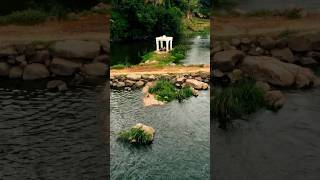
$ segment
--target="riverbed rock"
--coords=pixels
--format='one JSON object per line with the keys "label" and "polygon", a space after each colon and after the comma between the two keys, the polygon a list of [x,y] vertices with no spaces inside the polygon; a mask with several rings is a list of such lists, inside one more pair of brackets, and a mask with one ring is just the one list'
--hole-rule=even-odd
{"label": "riverbed rock", "polygon": [[6,57],[11,55],[16,56],[17,54],[16,50],[14,49],[16,48],[10,47],[4,47],[6,48],[1,48],[0,51],[0,57]]}
{"label": "riverbed rock", "polygon": [[190,85],[192,87],[197,90],[204,90],[208,89],[208,84],[194,79],[187,79],[185,83],[186,85]]}
{"label": "riverbed rock", "polygon": [[125,82],[118,82],[114,84],[116,85],[115,86],[118,88],[122,88],[126,86]]}
{"label": "riverbed rock", "polygon": [[21,55],[21,56],[16,57],[16,62],[20,65],[18,66],[24,67],[28,64],[26,60],[26,56],[25,55]]}
{"label": "riverbed rock", "polygon": [[109,58],[108,55],[101,55],[99,56],[98,56],[92,61],[95,62],[107,63]]}
{"label": "riverbed rock", "polygon": [[142,76],[138,74],[129,74],[128,76],[127,74],[127,79],[131,80],[136,81],[140,80]]}
{"label": "riverbed rock", "polygon": [[265,100],[268,106],[273,109],[278,109],[282,107],[285,103],[286,99],[282,92],[277,90],[273,90],[275,91],[269,91],[265,93]]}
{"label": "riverbed rock", "polygon": [[219,52],[214,55],[213,62],[217,67],[219,69],[222,71],[230,71],[234,68],[237,63],[241,62],[244,57],[244,53],[242,51],[236,50],[231,50],[227,51],[223,51]]}
{"label": "riverbed rock", "polygon": [[303,58],[299,58],[299,60],[298,60],[301,65],[307,67],[313,67],[319,64],[318,63],[315,59],[314,59],[311,57],[301,57]]}
{"label": "riverbed rock", "polygon": [[[144,131],[144,133],[151,136],[150,140],[152,143],[153,139],[154,141],[155,129],[149,126],[145,125],[141,123],[139,123],[132,127],[133,128],[140,129]],[[135,143],[136,141],[137,140],[133,141],[135,140],[131,140],[132,143]]]}
{"label": "riverbed rock", "polygon": [[129,79],[125,80],[125,82],[126,86],[131,87],[134,85],[135,85],[136,82],[131,80],[127,80]]}
{"label": "riverbed rock", "polygon": [[260,37],[259,39],[258,37],[258,42],[261,47],[265,49],[270,50],[274,48],[276,44],[276,42],[273,38],[269,37]]}
{"label": "riverbed rock", "polygon": [[99,55],[100,51],[100,44],[96,42],[91,41],[75,40],[66,40],[64,41],[59,41],[54,44],[51,48],[55,57],[68,58],[78,58],[89,59],[93,59]]}
{"label": "riverbed rock", "polygon": [[269,84],[265,82],[259,81],[257,81],[256,84],[256,86],[266,92],[271,90],[271,88]]}
{"label": "riverbed rock", "polygon": [[149,93],[149,88],[153,87],[155,84],[155,82],[148,82],[144,87],[142,90],[142,91],[144,95],[143,100],[144,106],[153,106],[164,105],[165,103],[156,99],[155,95]]}
{"label": "riverbed rock", "polygon": [[314,59],[320,63],[320,52],[311,51],[307,53],[307,57],[310,57]]}
{"label": "riverbed rock", "polygon": [[296,37],[292,37],[288,40],[288,44],[289,48],[293,51],[300,52],[305,52],[311,49],[311,44],[310,40],[305,37],[306,36],[294,36]]}
{"label": "riverbed rock", "polygon": [[50,54],[48,50],[40,50],[42,51],[37,51],[33,56],[29,57],[29,60],[27,60],[31,63],[43,63],[48,60],[50,59]]}
{"label": "riverbed rock", "polygon": [[288,48],[283,48],[281,49],[272,49],[271,52],[272,56],[277,58],[281,60],[282,61],[286,62],[293,63],[295,59],[293,54],[291,50]]}
{"label": "riverbed rock", "polygon": [[49,81],[47,84],[47,88],[50,89],[56,89],[60,91],[66,91],[68,88],[67,84],[63,81],[61,80],[51,80],[53,81]]}
{"label": "riverbed rock", "polygon": [[257,80],[264,81],[276,86],[280,86],[284,87],[293,86],[300,88],[311,85],[314,81],[316,79],[314,73],[310,69],[304,68],[294,64],[286,63],[272,57],[262,56],[247,56],[240,65],[239,68],[248,75],[255,78]]}
{"label": "riverbed rock", "polygon": [[106,76],[107,74],[108,69],[106,64],[102,63],[91,63],[89,64],[85,64],[81,70],[81,71],[87,75],[92,76]]}
{"label": "riverbed rock", "polygon": [[49,77],[50,74],[48,70],[45,65],[38,63],[34,63],[27,65],[24,70],[23,77],[24,80],[32,80],[43,79]]}
{"label": "riverbed rock", "polygon": [[4,62],[0,62],[0,76],[8,76],[10,71],[10,65],[8,63]]}
{"label": "riverbed rock", "polygon": [[81,65],[80,63],[76,63],[71,61],[60,58],[54,58],[51,63],[50,68],[51,71],[55,74],[61,76],[69,76],[73,75],[74,73],[80,69]]}
{"label": "riverbed rock", "polygon": [[21,78],[23,74],[23,70],[20,66],[17,66],[13,67],[10,69],[9,78],[13,79],[20,78]]}
{"label": "riverbed rock", "polygon": [[140,80],[141,81],[136,82],[135,85],[137,88],[142,88],[143,87],[145,83],[144,82]]}

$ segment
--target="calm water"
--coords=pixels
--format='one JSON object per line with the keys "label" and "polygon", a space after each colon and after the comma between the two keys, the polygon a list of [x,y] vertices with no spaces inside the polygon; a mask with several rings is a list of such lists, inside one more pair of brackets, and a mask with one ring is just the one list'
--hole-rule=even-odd
{"label": "calm water", "polygon": [[[203,91],[199,97],[189,99],[183,103],[173,102],[163,106],[147,107],[143,106],[141,91],[134,91],[130,92],[120,91],[112,91],[111,100],[111,180],[118,180],[128,179],[133,180],[161,180],[165,179],[180,180],[204,180],[209,179],[209,163],[210,155],[209,134],[210,124],[209,120],[210,116],[209,111],[209,91]],[[152,126],[156,129],[156,133],[154,143],[149,146],[138,147],[117,141],[117,133],[122,130],[129,128],[139,122]]]}
{"label": "calm water", "polygon": [[1,79],[0,96],[0,179],[18,180],[23,179],[68,179],[72,180],[85,179],[106,179],[108,172],[107,160],[108,154],[108,150],[102,129],[105,120],[104,113],[108,111],[106,104],[101,99],[102,94],[104,87],[104,83],[100,82],[88,84],[84,84],[71,88],[65,92],[50,92],[43,88],[45,83],[34,82],[22,83],[17,81],[15,85],[12,80],[6,84]]}
{"label": "calm water", "polygon": [[287,179],[294,180],[318,180],[320,176],[320,107],[320,89],[304,92],[295,91],[286,93],[287,98],[287,102],[283,108],[277,113],[265,110],[263,110],[255,115],[251,121],[247,122],[242,121],[236,124],[236,128],[228,133],[215,128],[212,129],[214,145],[213,148],[214,160],[213,165],[215,169],[214,173],[217,180],[245,180],[249,179],[270,180],[283,180]]}
{"label": "calm water", "polygon": [[317,10],[319,10],[320,8],[320,1],[318,0],[280,0],[282,1],[276,0],[239,0],[238,2],[238,6],[240,9],[249,10],[268,9],[282,9],[294,6],[297,7],[302,7],[306,9]]}
{"label": "calm water", "polygon": [[[142,60],[141,56],[148,52],[155,50],[155,42],[151,41],[132,41],[130,42],[113,42],[111,45],[111,52],[112,65],[121,64],[139,64]],[[174,45],[181,44],[185,44],[190,45],[190,49],[187,53],[187,58],[181,63],[188,64],[210,64],[210,54],[209,50],[210,46],[209,47],[210,41],[209,36],[198,36],[193,38],[180,40],[173,40]]]}

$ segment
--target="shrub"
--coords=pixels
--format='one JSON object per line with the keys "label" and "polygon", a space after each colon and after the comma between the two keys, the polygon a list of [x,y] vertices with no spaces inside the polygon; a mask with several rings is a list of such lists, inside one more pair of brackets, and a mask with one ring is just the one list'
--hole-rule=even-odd
{"label": "shrub", "polygon": [[41,11],[29,9],[28,10],[18,11],[16,11],[8,15],[0,17],[0,24],[4,25],[9,24],[16,24],[29,25],[38,24],[44,22],[45,22],[46,18],[47,18],[47,14]]}
{"label": "shrub", "polygon": [[243,79],[231,85],[230,86],[214,92],[214,96],[211,104],[212,112],[216,119],[218,119],[221,128],[226,128],[227,124],[231,123],[232,119],[240,118],[244,115],[248,115],[255,112],[260,108],[264,106],[264,91],[255,85],[255,81],[247,79]]}
{"label": "shrub", "polygon": [[193,96],[193,93],[191,88],[189,87],[185,87],[181,89],[177,89],[174,84],[167,80],[162,79],[157,81],[155,86],[150,88],[148,93],[155,94],[157,99],[160,101],[170,102],[176,99],[180,102],[181,102],[185,99],[189,98],[189,97]]}
{"label": "shrub", "polygon": [[149,144],[152,140],[152,136],[150,134],[146,134],[141,128],[132,128],[129,130],[120,132],[119,134],[119,138],[124,141],[127,141],[131,143],[144,144]]}

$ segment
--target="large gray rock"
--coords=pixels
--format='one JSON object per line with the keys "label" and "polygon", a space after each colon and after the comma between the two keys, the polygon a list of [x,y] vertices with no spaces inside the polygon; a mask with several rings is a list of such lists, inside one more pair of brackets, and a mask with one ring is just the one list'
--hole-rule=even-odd
{"label": "large gray rock", "polygon": [[292,37],[288,40],[288,44],[289,48],[293,51],[300,52],[305,52],[310,50],[311,48],[311,44],[310,40],[303,36],[295,36],[297,37]]}
{"label": "large gray rock", "polygon": [[54,56],[58,57],[67,58],[78,58],[89,59],[93,59],[99,55],[100,51],[100,44],[96,42],[89,41],[75,40],[66,40],[64,41],[60,41],[55,43],[51,48],[53,52]]}
{"label": "large gray rock", "polygon": [[245,56],[243,52],[238,50],[230,50],[228,51],[222,51],[215,54],[213,58],[213,62],[217,67],[219,69],[222,71],[231,71],[235,66],[238,62],[242,61],[242,60],[244,57]]}
{"label": "large gray rock", "polygon": [[274,48],[276,44],[276,42],[273,38],[269,37],[260,37],[259,39],[258,37],[258,42],[261,47],[265,49],[269,50]]}
{"label": "large gray rock", "polygon": [[9,65],[5,62],[0,62],[0,76],[8,76],[10,71],[10,65]]}
{"label": "large gray rock", "polygon": [[20,66],[16,66],[10,69],[9,78],[13,79],[20,78],[22,77],[23,73],[23,68],[20,67]]}
{"label": "large gray rock", "polygon": [[52,61],[51,66],[50,64],[50,69],[54,74],[62,76],[70,76],[74,74],[74,73],[80,69],[81,65],[82,64],[74,62],[59,58],[54,58]]}
{"label": "large gray rock", "polygon": [[275,49],[271,50],[271,52],[272,56],[273,56],[281,60],[282,61],[286,62],[293,63],[295,59],[293,54],[292,51],[288,48],[285,48],[281,49]]}
{"label": "large gray rock", "polygon": [[30,80],[43,79],[49,77],[50,74],[48,70],[45,65],[38,63],[34,63],[26,66],[24,70],[23,77],[24,80]]}
{"label": "large gray rock", "polygon": [[107,71],[108,69],[106,64],[102,63],[93,63],[89,64],[85,64],[81,70],[81,71],[87,75],[92,76],[103,76],[107,75]]}
{"label": "large gray rock", "polygon": [[247,56],[240,65],[239,67],[242,71],[258,80],[270,83],[271,85],[286,87],[291,86],[295,86],[299,88],[305,87],[311,85],[315,82],[316,78],[314,74],[310,69],[301,67],[294,64],[286,63],[272,57],[262,56]]}

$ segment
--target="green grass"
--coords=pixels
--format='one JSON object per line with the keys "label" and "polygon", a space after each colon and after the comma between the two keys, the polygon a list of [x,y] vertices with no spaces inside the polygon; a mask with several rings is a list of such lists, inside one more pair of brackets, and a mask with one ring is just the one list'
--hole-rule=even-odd
{"label": "green grass", "polygon": [[41,23],[45,22],[47,18],[47,14],[41,11],[37,10],[28,9],[26,10],[20,11],[16,11],[8,15],[0,17],[0,25],[14,24],[23,25],[32,25]]}
{"label": "green grass", "polygon": [[148,143],[152,142],[152,136],[150,134],[146,134],[141,128],[132,128],[129,130],[120,132],[119,134],[119,138],[124,141],[131,142],[129,143],[144,144],[150,144]]}
{"label": "green grass", "polygon": [[264,91],[255,85],[255,81],[247,79],[243,79],[233,84],[228,87],[218,90],[214,91],[213,99],[211,102],[211,108],[213,115],[220,123],[220,127],[225,128],[231,123],[233,119],[241,118],[242,116],[251,114],[255,112],[259,109],[265,106],[264,95]]}
{"label": "green grass", "polygon": [[188,87],[184,87],[181,89],[176,88],[175,85],[168,80],[166,80],[162,79],[157,81],[155,86],[150,88],[149,91],[149,93],[154,94],[156,95],[156,99],[160,101],[169,102],[174,101],[172,100],[177,100],[180,102],[193,96],[193,93],[191,88],[187,86]]}

